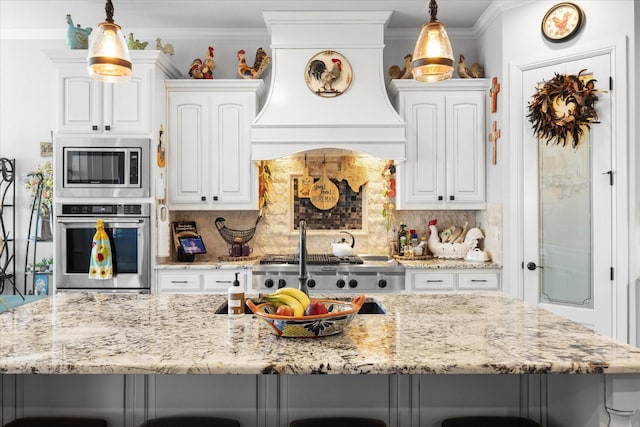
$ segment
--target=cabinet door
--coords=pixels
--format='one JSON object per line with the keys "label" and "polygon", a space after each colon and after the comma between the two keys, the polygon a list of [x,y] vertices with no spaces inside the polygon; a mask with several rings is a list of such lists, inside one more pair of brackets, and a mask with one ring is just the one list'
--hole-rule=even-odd
{"label": "cabinet door", "polygon": [[407,122],[407,160],[397,166],[399,177],[397,189],[399,209],[421,209],[427,204],[432,205],[442,203],[445,195],[445,181],[446,177],[445,164],[445,99],[443,95],[418,93],[409,93],[404,96],[405,118]]}
{"label": "cabinet door", "polygon": [[207,178],[207,168],[211,166],[207,160],[208,152],[208,133],[209,113],[208,98],[207,94],[182,93],[169,93],[169,135],[168,148],[169,200],[172,205],[179,204],[205,205],[208,201],[209,195],[209,182]]}
{"label": "cabinet door", "polygon": [[453,204],[462,203],[483,203],[485,199],[484,132],[484,105],[485,101],[482,93],[453,94],[446,97],[446,125],[447,133],[446,137],[447,157],[447,203]]}
{"label": "cabinet door", "polygon": [[229,209],[234,208],[257,209],[257,175],[255,163],[250,160],[250,124],[255,115],[255,94],[250,92],[230,93],[211,93],[210,126],[210,149],[211,181],[212,189],[211,200],[215,208]]}
{"label": "cabinet door", "polygon": [[100,133],[103,125],[102,118],[102,84],[90,78],[85,67],[73,66],[61,66],[56,69],[56,97],[55,122],[56,130],[61,133]]}
{"label": "cabinet door", "polygon": [[151,99],[151,83],[153,76],[153,65],[136,65],[133,69],[131,79],[123,83],[104,83],[104,131],[109,133],[130,134],[151,132],[151,121],[150,114],[152,110]]}

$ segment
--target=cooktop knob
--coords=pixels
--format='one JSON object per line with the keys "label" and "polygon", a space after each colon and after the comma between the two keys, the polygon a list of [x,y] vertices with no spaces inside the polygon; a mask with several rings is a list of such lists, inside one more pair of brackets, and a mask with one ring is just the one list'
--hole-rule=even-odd
{"label": "cooktop knob", "polygon": [[280,278],[278,281],[278,288],[282,288],[286,287],[286,283],[287,284],[285,279]]}
{"label": "cooktop knob", "polygon": [[387,281],[384,279],[380,279],[378,282],[378,287],[383,288],[385,288],[387,285]]}
{"label": "cooktop knob", "polygon": [[271,278],[267,279],[266,278],[264,285],[268,288],[272,288],[274,285],[273,279],[269,279]]}
{"label": "cooktop knob", "polygon": [[338,279],[336,283],[336,286],[339,288],[344,288],[346,283],[345,284],[345,280],[341,279]]}
{"label": "cooktop knob", "polygon": [[309,279],[306,284],[310,288],[314,288],[316,285],[316,281],[313,279]]}
{"label": "cooktop knob", "polygon": [[353,279],[352,278],[349,282],[349,287],[351,288],[355,288],[359,285],[358,284],[357,280]]}

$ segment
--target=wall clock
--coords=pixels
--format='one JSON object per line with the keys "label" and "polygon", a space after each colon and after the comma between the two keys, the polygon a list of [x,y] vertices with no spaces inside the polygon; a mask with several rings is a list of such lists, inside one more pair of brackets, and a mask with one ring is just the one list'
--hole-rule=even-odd
{"label": "wall clock", "polygon": [[580,7],[572,3],[567,2],[563,2],[555,5],[549,9],[542,20],[541,29],[543,34],[546,39],[552,42],[564,42],[574,37],[583,26],[585,18],[584,13]]}
{"label": "wall clock", "polygon": [[320,97],[335,97],[340,95],[347,91],[352,82],[352,71],[349,61],[341,54],[335,51],[328,50],[319,53],[313,56],[307,64],[305,72],[305,81],[310,90]]}

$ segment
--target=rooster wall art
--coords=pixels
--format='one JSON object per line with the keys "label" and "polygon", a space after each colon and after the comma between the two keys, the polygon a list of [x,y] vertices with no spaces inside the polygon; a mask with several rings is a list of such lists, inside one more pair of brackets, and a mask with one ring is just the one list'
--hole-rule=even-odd
{"label": "rooster wall art", "polygon": [[351,68],[349,63],[343,55],[333,51],[325,51],[314,56],[308,63],[306,71],[305,79],[309,88],[315,93],[320,96],[327,97],[333,97],[338,96],[345,92],[350,86],[352,78]]}

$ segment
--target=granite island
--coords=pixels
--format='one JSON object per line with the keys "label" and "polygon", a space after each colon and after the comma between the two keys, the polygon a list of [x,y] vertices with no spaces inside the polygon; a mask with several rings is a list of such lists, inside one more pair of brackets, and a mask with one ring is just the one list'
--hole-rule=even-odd
{"label": "granite island", "polygon": [[28,304],[0,315],[0,371],[2,383],[2,422],[17,416],[47,413],[97,413],[109,418],[111,425],[134,426],[149,416],[195,412],[234,416],[248,425],[285,426],[293,418],[325,413],[362,414],[382,418],[391,426],[436,425],[443,417],[462,414],[526,415],[547,425],[606,426],[609,419],[606,407],[627,411],[631,422],[639,422],[631,411],[640,409],[640,349],[620,343],[553,314],[502,295],[445,294],[383,295],[372,296],[387,310],[385,314],[358,315],[344,334],[317,339],[287,339],[273,336],[252,314],[233,319],[214,312],[226,302],[225,295],[128,295],[66,293]]}

